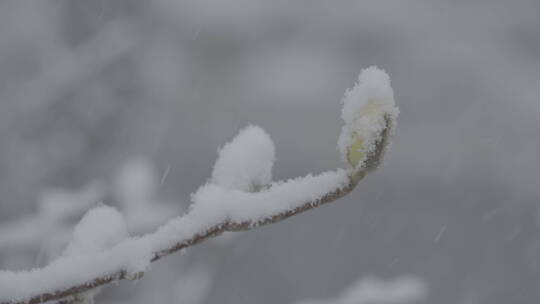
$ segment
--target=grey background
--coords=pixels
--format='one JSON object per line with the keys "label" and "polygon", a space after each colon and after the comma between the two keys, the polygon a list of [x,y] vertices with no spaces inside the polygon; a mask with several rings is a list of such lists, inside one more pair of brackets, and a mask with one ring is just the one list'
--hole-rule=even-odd
{"label": "grey background", "polygon": [[[386,278],[405,273],[416,274],[429,282],[432,303],[536,303],[540,302],[540,233],[538,216],[540,164],[540,2],[532,0],[422,1],[364,1],[278,0],[38,1],[1,1],[0,7],[0,223],[34,212],[38,194],[49,187],[78,188],[92,180],[106,178],[131,157],[148,157],[161,172],[171,168],[159,191],[161,198],[187,205],[190,194],[209,177],[217,148],[248,123],[260,124],[272,135],[277,147],[276,180],[344,166],[335,147],[341,126],[339,102],[345,89],[352,86],[361,68],[376,64],[389,73],[401,113],[393,145],[382,168],[368,177],[353,194],[337,203],[240,236],[219,269],[208,303],[287,303],[308,297],[331,297],[359,276],[371,274]],[[156,264],[150,274],[135,286],[126,283],[107,291],[102,301],[170,302],[170,278],[180,254]],[[26,269],[33,267],[32,258],[1,268]],[[191,253],[208,251],[203,244]]]}

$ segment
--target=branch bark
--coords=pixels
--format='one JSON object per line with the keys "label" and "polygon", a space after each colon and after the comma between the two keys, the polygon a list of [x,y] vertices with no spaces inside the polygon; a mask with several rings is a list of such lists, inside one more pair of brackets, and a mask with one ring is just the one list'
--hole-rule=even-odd
{"label": "branch bark", "polygon": [[[333,202],[349,194],[364,177],[370,172],[376,169],[381,162],[390,137],[390,133],[393,128],[390,118],[386,117],[386,127],[376,143],[375,149],[368,155],[363,167],[356,169],[351,169],[348,177],[348,183],[343,187],[327,193],[317,200],[313,201],[307,201],[294,209],[279,213],[265,219],[256,221],[232,222],[228,221],[217,223],[203,233],[194,235],[190,238],[182,240],[177,243],[172,247],[154,252],[151,262],[154,262],[164,257],[174,253],[182,249],[196,245],[204,241],[220,235],[225,232],[244,231],[250,230],[260,226],[276,223],[296,215],[315,208],[325,204]],[[63,300],[58,303],[69,303],[67,298],[113,282],[125,279],[133,280],[142,277],[143,273],[140,273],[135,276],[128,276],[126,270],[120,270],[111,273],[105,276],[99,277],[82,284],[68,287],[64,289],[43,293],[25,300],[8,301],[2,302],[0,304],[35,304],[55,300]]]}

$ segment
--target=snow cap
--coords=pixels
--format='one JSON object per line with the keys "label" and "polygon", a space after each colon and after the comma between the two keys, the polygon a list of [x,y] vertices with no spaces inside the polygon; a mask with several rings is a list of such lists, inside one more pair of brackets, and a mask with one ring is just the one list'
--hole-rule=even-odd
{"label": "snow cap", "polygon": [[233,140],[223,146],[218,152],[218,158],[214,166],[211,179],[211,183],[230,189],[240,190],[249,192],[254,191],[270,183],[272,179],[272,169],[275,158],[275,149],[273,141],[268,134],[259,126],[249,125],[241,130]]}
{"label": "snow cap", "polygon": [[103,205],[92,209],[87,212],[76,226],[73,233],[72,239],[63,253],[63,256],[71,256],[96,253],[109,249],[129,237],[125,222],[121,213],[113,207]]}
{"label": "snow cap", "polygon": [[374,66],[372,66],[361,71],[357,82],[353,88],[346,91],[344,98],[342,100],[343,106],[341,116],[345,124],[342,129],[338,142],[338,148],[344,160],[348,162],[355,168],[362,168],[367,157],[366,156],[374,150],[377,142],[379,140],[383,130],[388,127],[393,128],[399,111],[395,104],[393,90],[390,84],[390,79],[388,75],[385,71]]}

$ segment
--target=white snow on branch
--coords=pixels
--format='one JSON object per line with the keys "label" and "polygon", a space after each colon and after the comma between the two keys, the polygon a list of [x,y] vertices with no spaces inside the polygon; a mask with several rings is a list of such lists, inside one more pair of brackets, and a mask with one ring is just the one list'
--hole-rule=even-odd
{"label": "white snow on branch", "polygon": [[89,184],[81,189],[68,191],[60,189],[50,189],[44,192],[41,197],[37,206],[38,214],[34,216],[30,216],[11,222],[0,224],[0,250],[11,250],[22,249],[19,247],[33,247],[43,245],[42,243],[49,239],[53,236],[61,242],[67,242],[70,234],[65,232],[66,222],[78,218],[87,210],[103,198],[105,192],[104,187],[101,183],[94,182]]}
{"label": "white snow on branch", "polygon": [[303,177],[275,183],[267,190],[255,193],[246,192],[239,190],[231,190],[215,184],[209,184],[200,188],[192,197],[194,203],[190,211],[191,216],[205,222],[221,219],[226,219],[238,223],[246,221],[259,221],[278,213],[291,210],[307,201],[315,201],[325,194],[346,186],[349,182],[347,170],[328,171],[315,176],[310,175]]}
{"label": "white snow on branch", "polygon": [[[271,182],[271,171],[275,156],[275,149],[272,141],[266,132],[259,127],[249,126],[244,129],[230,142],[221,149],[209,183],[199,188],[191,197],[193,203],[187,213],[171,220],[152,233],[139,237],[128,238],[115,245],[127,235],[122,217],[114,209],[103,207],[90,211],[75,229],[74,238],[65,254],[45,267],[26,271],[0,271],[0,302],[22,301],[57,292],[66,292],[70,287],[91,286],[92,281],[118,277],[135,278],[149,268],[151,262],[180,248],[187,247],[225,230],[245,229],[268,222],[274,222],[296,213],[285,214],[290,211],[301,212],[309,204],[332,201],[350,192],[358,181],[352,178],[353,174],[360,172],[367,155],[373,150],[387,127],[392,128],[398,111],[394,104],[388,76],[382,70],[372,67],[361,72],[358,85],[346,93],[342,116],[346,123],[339,142],[342,152],[351,153],[350,146],[362,148],[363,159],[351,170],[340,169],[279,182]],[[379,149],[374,161],[382,157],[383,149]],[[98,248],[113,246],[103,251]],[[129,188],[138,182],[129,182]]]}
{"label": "white snow on branch", "polygon": [[396,120],[399,110],[395,105],[393,90],[390,84],[390,79],[386,72],[374,66],[361,71],[357,82],[354,87],[346,92],[342,101],[343,105],[341,116],[345,123],[345,125],[342,129],[338,142],[338,149],[341,153],[343,160],[348,161],[354,167],[360,168],[364,165],[364,161],[369,153],[373,151],[375,144],[380,138],[382,130],[387,127],[388,122],[391,129],[395,126]]}
{"label": "white snow on branch", "polygon": [[87,212],[80,222],[75,226],[71,240],[61,256],[72,256],[97,253],[111,248],[128,237],[128,233],[126,224],[121,213],[114,208],[106,206],[99,206]]}
{"label": "white snow on branch", "polygon": [[307,201],[315,201],[326,193],[345,187],[349,181],[347,171],[339,170],[273,184],[269,189],[256,193],[250,193],[237,190],[232,190],[213,184],[203,186],[193,197],[194,203],[190,211],[184,216],[173,219],[153,233],[139,238],[129,238],[109,250],[89,255],[69,256],[63,257],[40,269],[16,272],[0,271],[0,301],[21,300],[47,292],[84,283],[97,277],[108,276],[123,270],[130,274],[147,271],[155,252],[172,246],[197,234],[202,234],[218,223],[223,223],[228,220],[233,222],[256,221],[270,217],[281,212],[285,212],[301,205]]}
{"label": "white snow on branch", "polygon": [[[106,206],[99,206],[87,212],[74,229],[72,238],[67,247],[64,251],[61,256],[65,257],[86,255],[98,253],[109,249],[129,237],[126,224],[121,213],[114,208]],[[101,292],[103,286],[76,295],[70,296],[74,300],[79,300],[72,302],[93,304],[95,296]]]}
{"label": "white snow on branch", "polygon": [[250,125],[240,131],[238,135],[230,142],[225,145],[218,151],[219,155],[212,172],[211,182],[226,188],[247,191],[249,192],[254,191],[270,183],[272,179],[272,169],[275,158],[275,149],[274,144],[269,135],[261,127]]}
{"label": "white snow on branch", "polygon": [[427,284],[419,278],[414,276],[402,276],[390,281],[383,281],[379,279],[371,277],[360,279],[352,284],[335,297],[324,300],[302,300],[296,304],[416,304],[426,300],[428,295],[428,291]]}

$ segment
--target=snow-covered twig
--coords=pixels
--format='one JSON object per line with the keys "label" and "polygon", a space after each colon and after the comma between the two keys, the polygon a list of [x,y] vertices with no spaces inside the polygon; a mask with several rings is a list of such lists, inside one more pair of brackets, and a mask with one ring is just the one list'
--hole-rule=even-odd
{"label": "snow-covered twig", "polygon": [[[341,169],[265,185],[270,182],[274,153],[273,142],[261,128],[251,126],[242,131],[235,139],[221,150],[210,182],[199,189],[192,197],[193,204],[186,214],[170,221],[155,232],[138,238],[128,238],[108,250],[96,253],[62,257],[43,268],[29,271],[16,272],[6,271],[0,272],[0,304],[39,303],[77,295],[118,280],[140,278],[153,262],[182,249],[192,246],[228,231],[243,231],[278,222],[311,209],[336,200],[350,193],[365,175],[376,168],[380,163],[394,126],[397,113],[388,76],[382,71],[373,67],[363,71],[356,86],[345,95],[343,116],[346,124],[340,140],[340,150],[349,153],[348,161],[353,167],[347,170]],[[343,139],[347,134],[353,137],[348,141]]]}

